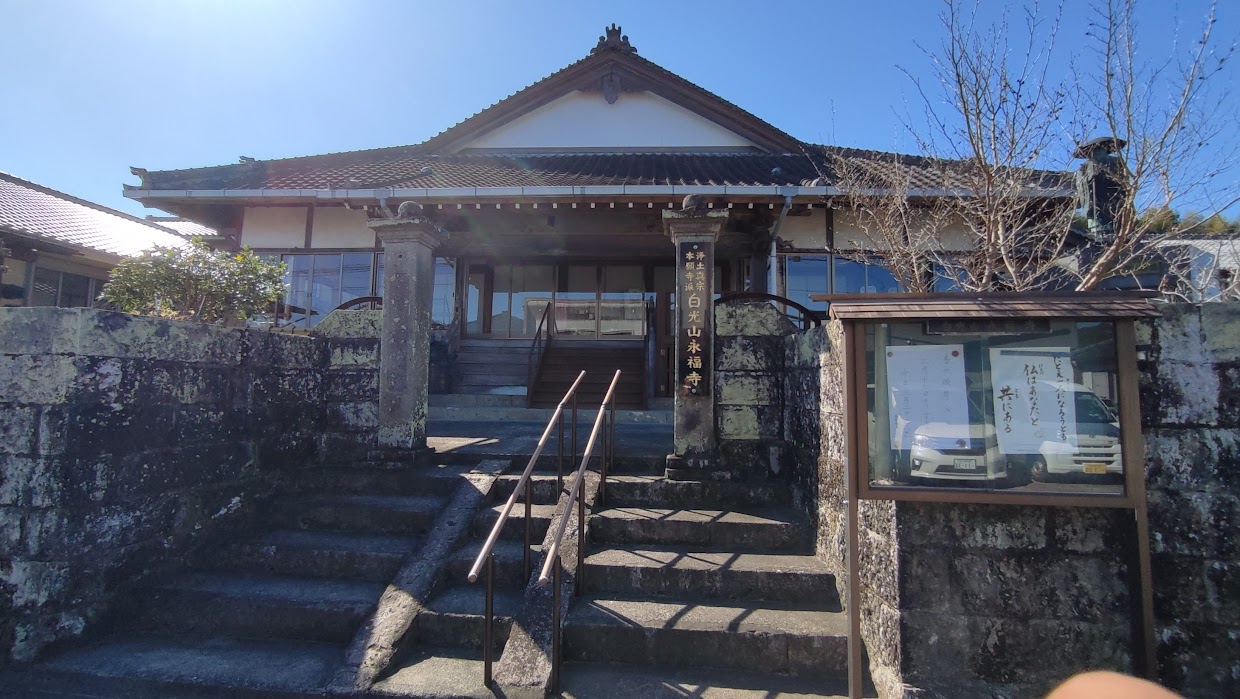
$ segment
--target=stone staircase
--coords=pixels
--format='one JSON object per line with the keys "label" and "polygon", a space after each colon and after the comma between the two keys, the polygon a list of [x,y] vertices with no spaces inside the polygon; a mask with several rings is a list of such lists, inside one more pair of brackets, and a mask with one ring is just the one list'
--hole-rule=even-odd
{"label": "stone staircase", "polygon": [[584,562],[583,596],[572,605],[564,627],[564,696],[618,696],[597,693],[607,687],[635,687],[623,696],[694,696],[708,686],[720,696],[745,696],[745,690],[773,689],[799,696],[846,695],[847,661],[847,617],[842,608],[835,577],[813,553],[813,527],[789,506],[789,493],[784,484],[671,481],[659,476],[623,475],[608,480],[606,509],[595,512],[589,523],[593,548]]}
{"label": "stone staircase", "polygon": [[[45,661],[23,675],[20,696],[177,697],[322,697],[344,666],[347,651],[388,587],[410,568],[432,558],[435,575],[391,661],[366,694],[384,696],[489,698],[497,695],[482,684],[484,579],[469,585],[465,577],[517,480],[515,475],[499,475],[466,511],[468,532],[439,554],[428,553],[454,508],[445,506],[470,466],[387,469],[361,463],[299,472],[298,488],[270,503],[263,528],[254,535],[201,553],[181,573],[139,591],[106,636]],[[828,697],[845,695],[847,625],[833,576],[812,553],[812,526],[790,507],[788,487],[778,483],[672,481],[648,472],[654,462],[634,462],[608,480],[606,506],[592,514],[580,597],[574,599],[564,626],[562,697]],[[494,659],[498,662],[530,577],[524,569],[524,504],[518,501],[496,547]],[[560,494],[553,474],[534,474],[530,561],[533,573]]]}
{"label": "stone staircase", "polygon": [[[428,697],[449,696],[495,696],[483,684],[483,657],[485,593],[485,571],[476,583],[468,583],[467,576],[518,480],[519,475],[501,475],[492,487],[489,501],[474,516],[471,537],[448,560],[423,611],[419,613],[405,641],[405,654],[397,658],[371,689],[372,693],[383,695]],[[523,551],[525,544],[524,501],[521,497],[515,506],[495,547],[494,611],[496,622],[494,634],[493,657],[498,662],[514,616],[522,603],[522,593],[530,576],[525,572]],[[555,476],[534,474],[532,478],[530,534],[530,574],[538,565],[541,546],[553,516],[559,494]]]}
{"label": "stone staircase", "polygon": [[200,553],[182,573],[138,591],[120,611],[109,636],[45,662],[38,668],[55,680],[47,693],[56,696],[55,683],[74,688],[92,687],[103,696],[300,696],[321,693],[343,661],[345,649],[405,559],[418,550],[422,539],[457,483],[460,469],[429,468],[390,470],[373,465],[324,467],[299,474],[301,489],[271,501],[259,534]]}

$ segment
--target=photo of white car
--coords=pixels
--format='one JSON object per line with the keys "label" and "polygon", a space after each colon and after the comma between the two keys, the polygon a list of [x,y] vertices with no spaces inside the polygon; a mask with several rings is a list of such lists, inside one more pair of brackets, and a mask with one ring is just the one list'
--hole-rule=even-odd
{"label": "photo of white car", "polygon": [[997,434],[994,426],[987,424],[962,425],[937,422],[931,422],[916,428],[911,439],[910,460],[910,474],[913,478],[967,481],[992,480],[1007,477],[1007,461],[999,451]]}

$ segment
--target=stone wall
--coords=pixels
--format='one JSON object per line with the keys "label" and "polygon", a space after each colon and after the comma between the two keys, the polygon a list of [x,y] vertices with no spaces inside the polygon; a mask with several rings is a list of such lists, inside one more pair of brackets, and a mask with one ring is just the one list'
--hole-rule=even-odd
{"label": "stone wall", "polygon": [[1194,697],[1240,697],[1240,374],[1240,302],[1165,307],[1162,318],[1139,333],[1138,344],[1147,346],[1147,360],[1141,362],[1141,397],[1147,460],[1147,481],[1153,563],[1155,613],[1160,679],[1168,686]]}
{"label": "stone wall", "polygon": [[325,416],[323,437],[324,452],[336,458],[361,457],[377,446],[378,402],[381,310],[364,311],[335,311],[316,325],[313,336],[324,339],[327,358],[323,376],[323,407]]}
{"label": "stone wall", "polygon": [[717,305],[715,309],[714,390],[716,429],[721,460],[742,470],[752,469],[760,473],[779,468],[783,434],[783,381],[785,366],[785,338],[796,330],[786,317],[768,302],[746,302]]}
{"label": "stone wall", "polygon": [[[1074,672],[1104,668],[1133,672],[1131,622],[1135,611],[1130,586],[1135,571],[1134,526],[1131,513],[1122,509],[860,502],[859,558],[862,634],[874,683],[881,696],[1037,697]],[[1213,304],[1202,307],[1163,306],[1163,317],[1140,329],[1142,418],[1146,449],[1160,681],[1193,697],[1240,696],[1240,439],[1240,304]],[[812,336],[795,336],[786,342],[785,429],[794,483],[818,503],[818,552],[844,576],[844,456],[833,433],[842,429],[843,378],[837,326],[827,325],[825,348]],[[812,397],[814,356],[820,364],[819,396]],[[816,420],[822,436],[816,441],[804,434]],[[816,482],[803,474],[816,465]]]}
{"label": "stone wall", "polygon": [[316,339],[147,318],[87,309],[17,308],[0,310],[0,660],[30,660],[49,644],[76,636],[107,611],[109,600],[133,582],[159,572],[161,561],[175,561],[188,545],[246,522],[256,503],[269,493],[280,471],[319,457],[323,421],[325,343]]}

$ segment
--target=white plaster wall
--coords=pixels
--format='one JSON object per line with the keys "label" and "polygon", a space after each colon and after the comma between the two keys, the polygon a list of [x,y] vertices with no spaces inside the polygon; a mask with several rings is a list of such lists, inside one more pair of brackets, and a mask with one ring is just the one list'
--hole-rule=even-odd
{"label": "white plaster wall", "polygon": [[375,238],[373,231],[368,227],[365,212],[358,209],[347,209],[342,206],[316,207],[314,217],[311,244],[311,248],[374,248]]}
{"label": "white plaster wall", "polygon": [[[837,249],[857,249],[881,250],[889,248],[885,242],[872,240],[865,227],[861,225],[853,212],[841,209],[834,212],[835,241]],[[946,222],[937,222],[938,229],[936,235],[938,242],[938,249],[948,251],[964,251],[972,249],[973,241],[972,234],[961,220]]]}
{"label": "white plaster wall", "polygon": [[308,208],[302,207],[246,207],[244,214],[241,243],[252,248],[303,248],[305,241],[305,230]]}
{"label": "white plaster wall", "polygon": [[615,104],[608,104],[601,93],[575,91],[495,129],[466,144],[463,148],[489,149],[494,148],[596,148],[751,147],[753,143],[701,116],[650,92],[622,93]]}
{"label": "white plaster wall", "polygon": [[779,231],[779,237],[799,249],[820,250],[826,250],[828,243],[826,231],[826,218],[828,211],[824,209],[812,209],[809,216],[787,216],[784,221]]}

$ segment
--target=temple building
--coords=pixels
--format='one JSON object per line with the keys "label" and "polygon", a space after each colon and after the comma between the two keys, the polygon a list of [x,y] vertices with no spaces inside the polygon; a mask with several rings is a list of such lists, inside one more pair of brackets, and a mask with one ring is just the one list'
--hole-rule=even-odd
{"label": "temple building", "polygon": [[[682,209],[686,195],[696,195],[695,206],[718,213],[709,276],[698,292],[715,295],[743,292],[776,294],[819,312],[826,309],[810,295],[826,293],[882,293],[902,290],[879,256],[866,257],[866,233],[840,206],[831,171],[840,158],[881,158],[889,155],[808,143],[643,58],[614,25],[585,57],[417,145],[265,161],[242,157],[240,163],[184,170],[150,171],[134,168],[142,184],[126,187],[126,196],[213,228],[234,244],[285,260],[289,271],[289,294],[281,322],[309,329],[342,303],[383,294],[384,244],[368,221],[394,216],[401,203],[414,201],[446,236],[434,244],[434,284],[430,302],[435,340],[446,343],[456,360],[448,378],[431,382],[447,392],[529,395],[531,405],[554,400],[567,378],[527,367],[527,352],[537,336],[557,340],[545,363],[556,365],[556,353],[572,352],[576,365],[593,356],[609,366],[629,366],[622,398],[630,408],[673,394],[677,287],[675,247],[663,213]],[[931,190],[934,178],[919,182],[915,170],[910,183]]]}

